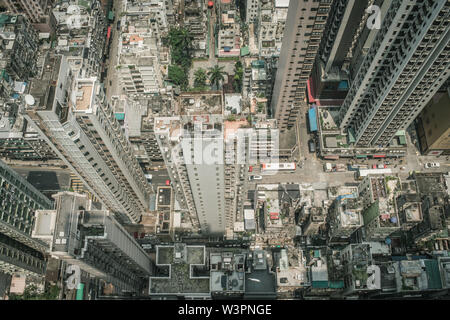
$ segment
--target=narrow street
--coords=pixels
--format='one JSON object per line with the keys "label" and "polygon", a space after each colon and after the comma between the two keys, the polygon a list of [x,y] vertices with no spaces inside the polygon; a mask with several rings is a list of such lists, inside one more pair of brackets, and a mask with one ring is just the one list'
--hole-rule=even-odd
{"label": "narrow street", "polygon": [[120,30],[117,30],[117,23],[121,18],[120,16],[123,10],[123,0],[114,0],[114,4],[113,8],[115,13],[115,17],[114,21],[111,26],[112,37],[110,45],[109,60],[107,60],[108,70],[107,76],[105,81],[106,95],[108,100],[111,101],[111,96],[116,96],[121,94],[119,86],[119,77],[117,68],[118,64],[119,52]]}

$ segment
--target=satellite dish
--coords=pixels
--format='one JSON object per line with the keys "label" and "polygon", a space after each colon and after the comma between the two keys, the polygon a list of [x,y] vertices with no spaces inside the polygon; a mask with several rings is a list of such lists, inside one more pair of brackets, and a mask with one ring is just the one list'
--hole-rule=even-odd
{"label": "satellite dish", "polygon": [[24,100],[25,98],[25,103],[29,106],[33,106],[35,103],[35,99],[32,95],[28,94],[26,96],[25,94]]}

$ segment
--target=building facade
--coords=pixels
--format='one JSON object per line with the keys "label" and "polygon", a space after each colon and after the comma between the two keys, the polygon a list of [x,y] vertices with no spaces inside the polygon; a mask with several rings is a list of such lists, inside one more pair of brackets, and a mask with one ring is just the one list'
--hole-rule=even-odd
{"label": "building facade", "polygon": [[43,253],[46,248],[45,243],[34,239],[31,236],[35,221],[35,216],[36,210],[49,209],[53,208],[53,203],[29,183],[0,160],[0,270],[7,273],[23,273],[29,275],[42,275],[45,271],[45,260]]}
{"label": "building facade", "polygon": [[22,15],[8,15],[2,14],[0,17],[0,39],[2,40],[0,46],[1,50],[0,63],[0,68],[3,77],[9,77],[13,80],[20,81],[25,81],[34,76],[37,72],[37,64],[36,64],[38,49],[38,35],[29,22]]}
{"label": "building facade", "polygon": [[450,3],[445,0],[440,1],[386,1],[381,8],[382,21],[379,29],[370,47],[352,81],[349,91],[340,111],[340,128],[354,134],[357,146],[387,146],[398,131],[406,129],[432,97],[448,78],[450,70],[449,56],[450,52],[450,26],[448,22]]}
{"label": "building facade", "polygon": [[329,11],[332,4],[332,0],[324,1],[290,1],[279,61],[271,104],[272,113],[277,120],[280,131],[282,132],[293,127],[295,124],[302,105],[306,104],[306,88],[308,79],[309,79],[327,21]]}
{"label": "building facade", "polygon": [[142,213],[148,210],[150,187],[138,162],[133,155],[130,143],[126,140],[125,135],[104,95],[102,88],[96,78],[80,79],[75,78],[66,59],[62,57],[56,67],[59,71],[57,81],[53,86],[54,99],[45,105],[28,106],[26,117],[36,128],[55,152],[89,189],[108,209],[117,214],[118,219],[125,223],[139,223]]}
{"label": "building facade", "polygon": [[443,92],[438,92],[423,110],[418,118],[417,128],[418,138],[422,153],[432,155],[439,155],[441,154],[446,155],[450,154],[450,125],[447,120],[450,116],[450,108],[447,107],[450,105],[450,88],[448,88]]}
{"label": "building facade", "polygon": [[35,28],[41,32],[48,32],[52,31],[55,26],[55,22],[51,12],[51,10],[54,0],[2,0],[0,3],[2,5],[10,12],[14,14],[22,14],[32,23]]}
{"label": "building facade", "polygon": [[86,196],[70,192],[62,192],[55,195],[55,210],[38,210],[36,222],[33,232],[33,237],[47,242],[49,246],[48,253],[69,264],[76,265],[93,276],[98,277],[113,284],[116,293],[128,292],[141,293],[148,278],[152,273],[153,263],[151,259],[134,239],[114,217],[108,211],[92,209]]}

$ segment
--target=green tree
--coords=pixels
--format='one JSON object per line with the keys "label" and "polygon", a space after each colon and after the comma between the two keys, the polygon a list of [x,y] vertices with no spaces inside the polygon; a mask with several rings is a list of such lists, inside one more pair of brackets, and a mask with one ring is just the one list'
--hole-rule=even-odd
{"label": "green tree", "polygon": [[187,72],[191,66],[192,60],[191,54],[192,50],[192,45],[193,37],[190,33],[186,28],[181,27],[179,28],[171,28],[168,35],[168,40],[171,50],[172,63],[180,66]]}
{"label": "green tree", "polygon": [[217,65],[212,68],[209,68],[208,75],[212,86],[214,85],[218,88],[219,88],[220,82],[224,80],[224,75],[227,73],[223,71],[224,66],[220,67]]}
{"label": "green tree", "polygon": [[9,297],[10,300],[54,300],[58,299],[60,289],[55,285],[48,287],[43,293],[39,293],[36,286],[34,285],[28,285],[24,290],[23,294],[20,295],[16,294],[11,294]]}
{"label": "green tree", "polygon": [[168,76],[169,78],[174,84],[179,85],[182,90],[186,90],[188,86],[188,78],[186,72],[180,66],[174,65],[170,65],[168,71]]}
{"label": "green tree", "polygon": [[194,87],[203,87],[206,85],[207,75],[205,70],[201,68],[200,68],[196,70],[194,74]]}
{"label": "green tree", "polygon": [[234,78],[233,87],[235,91],[236,92],[240,92],[242,91],[243,75],[244,72],[242,64],[239,60],[235,63],[234,70]]}

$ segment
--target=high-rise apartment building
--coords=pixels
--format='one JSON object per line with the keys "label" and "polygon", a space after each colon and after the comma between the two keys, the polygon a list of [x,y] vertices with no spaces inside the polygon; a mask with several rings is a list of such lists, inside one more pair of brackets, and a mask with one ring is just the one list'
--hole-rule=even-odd
{"label": "high-rise apartment building", "polygon": [[417,131],[421,149],[422,152],[431,155],[450,154],[450,123],[448,120],[450,117],[450,86],[445,91],[437,93],[430,101],[423,110],[418,118]]}
{"label": "high-rise apartment building", "polygon": [[43,254],[46,248],[45,243],[34,239],[31,236],[35,220],[35,214],[36,210],[47,209],[51,209],[53,206],[52,202],[18,174],[0,160],[0,271],[11,273],[19,272],[19,273],[39,275],[45,273],[45,260]]}
{"label": "high-rise apartment building", "polygon": [[258,17],[259,5],[268,2],[267,0],[261,0],[263,1],[257,0],[246,0],[246,21],[247,23],[251,23],[255,21],[257,18]]}
{"label": "high-rise apartment building", "polygon": [[310,95],[310,102],[315,102],[319,105],[340,105],[345,98],[348,91],[348,82],[349,74],[348,65],[351,58],[351,51],[354,45],[355,41],[361,30],[361,25],[367,21],[364,18],[366,8],[371,1],[344,0],[339,0],[334,2],[329,14],[329,17],[319,49],[308,88]]}
{"label": "high-rise apartment building", "polygon": [[79,266],[83,270],[94,276],[113,284],[116,293],[130,292],[141,293],[143,288],[153,271],[153,263],[150,258],[141,247],[116,219],[107,210],[96,210],[92,208],[86,195],[82,195],[70,192],[62,192],[54,195],[56,204],[54,210],[38,210],[35,227],[33,231],[33,237],[40,239],[48,243],[50,254],[70,264]]}
{"label": "high-rise apartment building", "polygon": [[333,1],[331,0],[324,0],[320,1],[290,1],[282,46],[271,104],[272,114],[277,119],[280,132],[290,129],[295,124],[302,105],[305,104],[307,82],[311,73],[315,59],[327,21],[329,11]]}
{"label": "high-rise apartment building", "polygon": [[0,6],[4,7],[7,11],[13,14],[23,14],[36,29],[41,32],[49,32],[53,30],[55,26],[55,20],[51,12],[54,0],[0,0]]}
{"label": "high-rise apartment building", "polygon": [[36,64],[38,49],[38,35],[29,22],[22,15],[11,15],[1,14],[0,19],[0,70],[2,73],[2,77],[6,77],[18,81],[25,81],[37,74],[37,64]]}
{"label": "high-rise apartment building", "polygon": [[262,1],[257,12],[258,13],[256,25],[258,43],[259,55],[264,58],[278,57],[280,55],[288,11],[289,4],[289,0],[278,0],[276,1]]}
{"label": "high-rise apartment building", "polygon": [[88,188],[91,193],[96,197],[123,222],[139,223],[142,214],[148,209],[150,188],[142,170],[134,156],[131,147],[104,94],[103,89],[96,78],[79,79],[74,76],[65,57],[58,57],[55,61],[57,72],[53,73],[54,78],[49,90],[50,99],[37,101],[34,105],[27,106],[26,118],[35,125],[37,129],[54,151],[79,178]]}
{"label": "high-rise apartment building", "polygon": [[450,69],[450,26],[448,22],[450,11],[450,2],[446,0],[430,1],[405,1],[395,0],[384,2],[381,8],[381,21],[380,25],[368,23],[367,26],[375,30],[379,27],[367,53],[352,77],[350,88],[340,111],[340,128],[354,136],[357,146],[387,146],[398,131],[406,129],[449,77]]}
{"label": "high-rise apartment building", "polygon": [[58,5],[53,9],[52,14],[56,20],[56,34],[58,41],[55,42],[55,52],[66,56],[72,63],[72,69],[74,73],[78,73],[78,76],[83,78],[99,76],[104,70],[107,54],[106,49],[107,31],[108,23],[104,8],[99,0],[87,0],[71,5],[67,3]]}
{"label": "high-rise apartment building", "polygon": [[181,117],[161,118],[155,118],[155,132],[171,179],[175,187],[176,195],[185,211],[193,230],[209,235],[225,235],[232,237],[237,208],[243,200],[238,193],[238,187],[242,185],[246,165],[237,159],[243,154],[236,152],[227,152],[227,148],[233,150],[237,149],[235,136],[238,126],[248,124],[247,120],[229,122],[223,120],[223,97],[221,93],[215,92],[182,93],[179,98],[178,107]]}
{"label": "high-rise apartment building", "polygon": [[4,7],[8,9],[11,13],[16,14],[24,14],[30,21],[34,23],[38,23],[44,17],[48,7],[52,4],[53,0],[2,0],[1,2]]}

